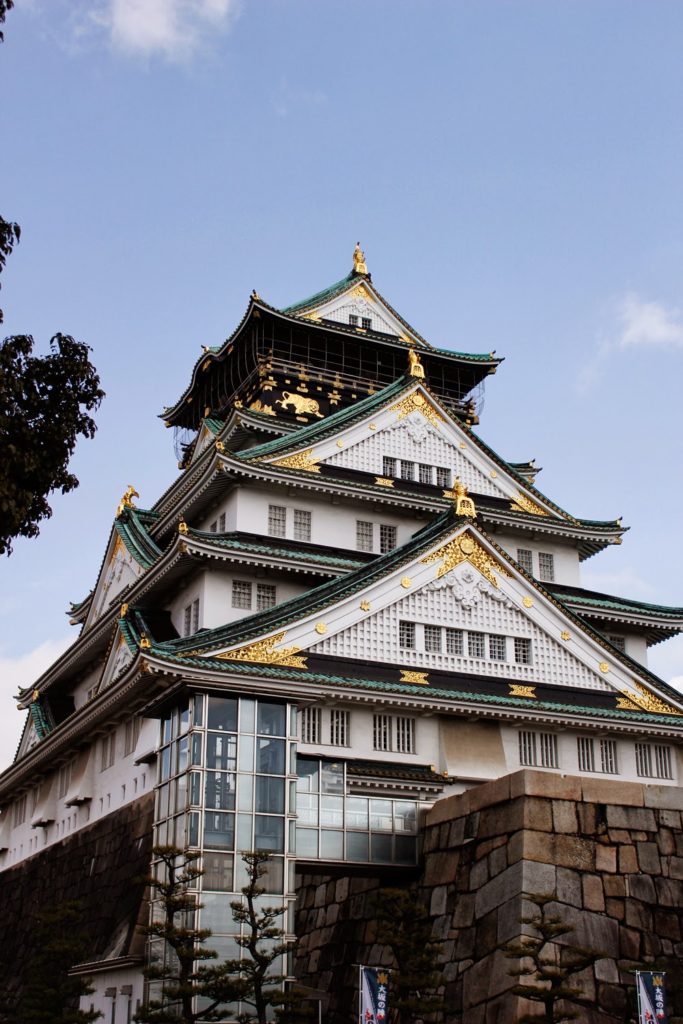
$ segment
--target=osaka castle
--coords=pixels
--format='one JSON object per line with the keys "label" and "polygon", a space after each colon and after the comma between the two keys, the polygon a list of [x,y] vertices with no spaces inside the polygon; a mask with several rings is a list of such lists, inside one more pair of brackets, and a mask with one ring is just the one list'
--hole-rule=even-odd
{"label": "osaka castle", "polygon": [[183,394],[161,414],[175,438],[180,470],[162,495],[147,497],[142,480],[128,487],[102,532],[102,562],[92,566],[92,590],[68,611],[78,634],[70,648],[37,680],[28,679],[17,700],[27,719],[15,760],[0,778],[0,941],[7,990],[21,993],[23,966],[32,949],[31,913],[69,898],[81,901],[89,953],[72,971],[90,978],[95,992],[85,1000],[117,1024],[129,1020],[146,996],[148,895],[139,877],[149,873],[154,845],[169,844],[201,852],[199,926],[213,931],[209,943],[222,957],[240,956],[230,905],[246,882],[242,851],[269,850],[265,900],[285,906],[285,928],[293,935],[302,878],[415,878],[421,869],[423,824],[435,803],[528,768],[555,776],[676,788],[682,771],[683,697],[647,668],[648,648],[683,630],[683,611],[582,588],[581,565],[624,537],[621,520],[580,518],[538,489],[537,467],[520,453],[496,453],[481,437],[478,418],[485,380],[501,366],[495,355],[440,349],[421,336],[379,292],[357,245],[348,276],[302,301],[277,309],[253,291],[242,320],[223,344],[203,349]]}

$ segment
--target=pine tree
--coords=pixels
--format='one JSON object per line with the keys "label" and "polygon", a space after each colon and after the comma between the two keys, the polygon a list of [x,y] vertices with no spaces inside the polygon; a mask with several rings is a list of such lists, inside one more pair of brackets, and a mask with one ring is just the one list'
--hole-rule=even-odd
{"label": "pine tree", "polygon": [[376,914],[378,924],[377,941],[388,946],[392,951],[396,967],[391,970],[389,988],[389,1006],[397,1012],[399,1024],[410,1024],[442,1008],[443,1000],[436,990],[445,983],[440,968],[442,942],[432,939],[432,922],[426,909],[412,889],[388,888],[379,891]]}

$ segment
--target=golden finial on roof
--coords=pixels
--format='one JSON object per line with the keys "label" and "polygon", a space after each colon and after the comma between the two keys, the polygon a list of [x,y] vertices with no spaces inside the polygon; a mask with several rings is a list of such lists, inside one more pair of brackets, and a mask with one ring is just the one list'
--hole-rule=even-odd
{"label": "golden finial on roof", "polygon": [[353,254],[354,272],[358,274],[368,275],[368,271],[365,259],[365,255],[360,246],[360,242],[357,242]]}
{"label": "golden finial on roof", "polygon": [[473,499],[468,496],[468,490],[457,477],[453,489],[453,494],[455,501],[455,514],[458,516],[464,516],[472,518],[476,518],[477,514],[475,505]]}
{"label": "golden finial on roof", "polygon": [[188,526],[183,517],[181,516],[180,520],[178,524],[178,532],[183,535],[186,535],[188,532]]}
{"label": "golden finial on roof", "polygon": [[117,507],[116,518],[120,517],[125,509],[134,507],[132,499],[134,497],[139,498],[139,494],[137,491],[132,485],[129,484]]}
{"label": "golden finial on roof", "polygon": [[255,289],[253,289],[251,293],[251,296],[252,300],[257,301],[261,301],[261,297]]}
{"label": "golden finial on roof", "polygon": [[34,702],[38,701],[40,696],[39,692],[36,688],[33,692],[32,698],[32,702]]}
{"label": "golden finial on roof", "polygon": [[145,631],[141,632],[139,644],[140,649],[151,649],[151,642]]}
{"label": "golden finial on roof", "polygon": [[409,375],[417,378],[424,379],[425,375],[424,368],[421,363],[419,355],[412,349],[408,349],[408,363]]}

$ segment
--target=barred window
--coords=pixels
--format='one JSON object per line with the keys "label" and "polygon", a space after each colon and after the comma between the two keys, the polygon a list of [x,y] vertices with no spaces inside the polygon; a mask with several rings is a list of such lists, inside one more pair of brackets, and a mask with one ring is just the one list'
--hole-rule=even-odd
{"label": "barred window", "polygon": [[532,550],[529,549],[517,548],[517,561],[521,568],[530,574],[533,574],[533,561]]}
{"label": "barred window", "polygon": [[520,764],[528,766],[538,766],[548,768],[555,768],[559,767],[557,738],[556,734],[541,732],[539,733],[523,730],[519,734],[519,750]]}
{"label": "barred window", "polygon": [[216,520],[214,520],[210,525],[209,529],[211,533],[216,533],[217,531],[217,525],[218,525]]}
{"label": "barred window", "polygon": [[462,656],[464,652],[463,633],[461,630],[450,628],[446,628],[446,652],[449,654]]}
{"label": "barred window", "polygon": [[286,506],[269,505],[268,510],[268,535],[275,537],[286,537]]}
{"label": "barred window", "polygon": [[476,632],[468,632],[468,653],[470,657],[483,658],[485,657],[485,634]]}
{"label": "barred window", "polygon": [[519,759],[521,765],[534,766],[537,764],[536,742],[536,733],[522,730],[519,734]]}
{"label": "barred window", "polygon": [[309,743],[313,744],[321,742],[321,734],[322,712],[319,707],[306,707],[301,710],[301,741],[305,743]]}
{"label": "barred window", "polygon": [[272,584],[262,583],[257,583],[256,594],[256,607],[257,611],[262,611],[274,607],[276,603],[276,586]]}
{"label": "barred window", "polygon": [[611,739],[600,739],[600,770],[605,773],[610,774],[618,774],[617,751],[617,745],[615,740]]}
{"label": "barred window", "polygon": [[401,716],[397,716],[395,721],[396,737],[396,751],[403,753],[415,753],[415,719],[411,717]]}
{"label": "barred window", "polygon": [[539,742],[540,766],[548,768],[557,768],[559,765],[558,754],[557,735],[550,733],[539,733]]}
{"label": "barred window", "polygon": [[27,797],[24,793],[20,798],[15,801],[13,809],[13,827],[17,827],[19,825],[24,823],[26,818]]}
{"label": "barred window", "polygon": [[367,317],[362,317],[361,320],[362,327],[367,330],[371,330],[371,318]]}
{"label": "barred window", "polygon": [[391,750],[391,717],[386,714],[373,714],[373,746],[374,750],[387,751]]}
{"label": "barred window", "polygon": [[394,457],[383,456],[383,475],[386,477],[396,477],[396,469],[397,461]]}
{"label": "barred window", "polygon": [[515,662],[519,664],[532,664],[532,654],[531,639],[522,637],[514,637],[514,650]]}
{"label": "barred window", "polygon": [[404,480],[414,480],[415,474],[415,464],[411,461],[401,460],[400,464],[401,470],[401,478]]}
{"label": "barred window", "polygon": [[372,522],[364,521],[356,521],[356,549],[360,551],[366,551],[371,552],[373,549],[373,541],[374,527]]}
{"label": "barred window", "polygon": [[350,741],[350,731],[349,727],[350,713],[347,711],[336,709],[332,709],[330,713],[330,745],[348,746]]}
{"label": "barred window", "polygon": [[449,488],[451,484],[450,471],[447,467],[436,467],[436,485],[443,488]]}
{"label": "barred window", "polygon": [[357,326],[358,324],[358,319],[359,321],[358,315],[353,314],[349,314],[349,324],[353,326]]}
{"label": "barred window", "polygon": [[135,751],[139,737],[141,726],[141,718],[135,717],[125,722],[124,737],[124,757]]}
{"label": "barred window", "polygon": [[553,582],[555,578],[554,567],[554,555],[550,553],[540,552],[539,555],[539,580],[546,582]]}
{"label": "barred window", "polygon": [[591,737],[580,737],[577,738],[577,746],[579,770],[585,772],[595,772],[594,742]]}
{"label": "barred window", "polygon": [[58,779],[58,798],[62,798],[66,796],[71,779],[73,762],[69,761],[60,768]]}
{"label": "barred window", "polygon": [[311,512],[307,510],[294,509],[294,540],[301,541],[309,542],[311,539]]}
{"label": "barred window", "polygon": [[232,585],[232,607],[239,609],[251,609],[252,605],[252,583],[248,581],[237,580],[233,580]]}
{"label": "barred window", "polygon": [[185,607],[183,613],[183,635],[188,636],[198,631],[199,626],[199,599],[197,598]]}
{"label": "barred window", "polygon": [[424,464],[419,464],[418,468],[419,470],[419,483],[431,485],[432,481],[432,466]]}
{"label": "barred window", "polygon": [[432,653],[440,653],[442,645],[441,638],[441,627],[433,625],[424,625],[424,643],[425,651]]}
{"label": "barred window", "polygon": [[501,635],[489,635],[489,655],[492,660],[503,661],[507,660],[506,643],[506,637]]}
{"label": "barred window", "polygon": [[101,739],[100,744],[100,770],[103,771],[114,765],[115,755],[115,748],[116,734],[112,731]]}
{"label": "barred window", "polygon": [[222,533],[225,532],[226,522],[226,513],[221,513],[218,520],[218,532]]}
{"label": "barred window", "polygon": [[392,550],[396,547],[397,541],[397,530],[396,526],[384,524],[380,524],[380,552],[383,554]]}
{"label": "barred window", "polygon": [[625,637],[621,636],[609,635],[608,639],[612,645],[620,651],[625,653],[626,646],[626,642]]}
{"label": "barred window", "polygon": [[399,626],[399,643],[401,648],[408,649],[414,649],[416,645],[416,636],[415,623],[406,621],[400,621]]}
{"label": "barred window", "polygon": [[672,771],[671,748],[667,746],[659,744],[636,743],[635,746],[637,775],[641,777],[673,779]]}

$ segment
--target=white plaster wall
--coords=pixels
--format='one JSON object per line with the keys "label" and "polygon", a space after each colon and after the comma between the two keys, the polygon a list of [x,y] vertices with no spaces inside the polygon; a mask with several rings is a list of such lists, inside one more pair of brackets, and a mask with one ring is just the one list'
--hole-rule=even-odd
{"label": "white plaster wall", "polygon": [[542,537],[532,540],[529,535],[501,532],[494,535],[495,541],[516,561],[518,548],[531,550],[533,554],[534,576],[538,579],[538,552],[552,553],[554,557],[555,582],[562,584],[581,587],[579,554],[572,542],[564,544],[549,537]]}
{"label": "white plaster wall", "polygon": [[230,532],[236,530],[237,500],[236,492],[233,491],[228,495],[221,498],[203,511],[201,518],[191,524],[195,529],[209,531],[211,523],[218,520],[224,512],[226,516],[225,532]]}
{"label": "white plaster wall", "polygon": [[[131,1024],[139,1003],[143,1002],[145,980],[142,974],[142,968],[129,968],[107,971],[89,976],[94,990],[91,995],[80,997],[80,1009],[86,1011],[92,1008],[101,1013],[100,1024]],[[104,994],[108,989],[112,993],[110,996]]]}
{"label": "white plaster wall", "polygon": [[322,742],[313,744],[303,742],[300,738],[298,744],[298,753],[329,758],[348,758],[350,754],[356,759],[382,762],[397,760],[406,764],[433,764],[437,770],[445,770],[445,765],[441,765],[439,741],[439,722],[436,716],[420,717],[419,712],[399,711],[397,709],[376,707],[377,712],[415,717],[415,753],[409,753],[375,750],[373,744],[373,711],[355,708],[350,709],[349,746],[332,745],[328,742],[330,734],[330,708],[322,707]]}
{"label": "white plaster wall", "polygon": [[[256,613],[257,609],[257,584],[261,582],[276,585],[276,600],[279,604],[310,589],[311,583],[305,583],[306,577],[299,583],[286,579],[280,574],[268,573],[267,568],[245,567],[241,570],[214,569],[203,576],[203,585],[200,597],[200,626],[207,628],[215,628]],[[252,583],[252,609],[232,608],[232,586],[234,579]]]}

